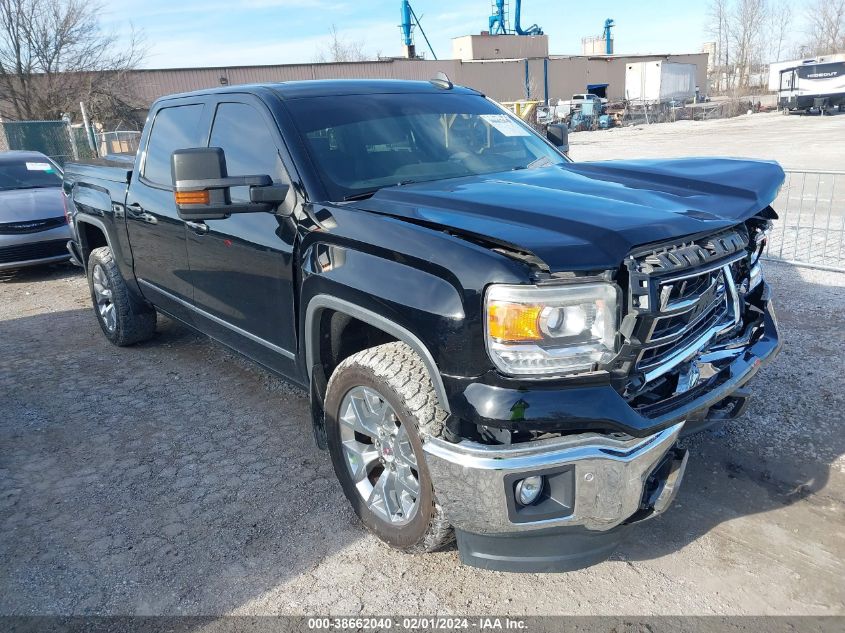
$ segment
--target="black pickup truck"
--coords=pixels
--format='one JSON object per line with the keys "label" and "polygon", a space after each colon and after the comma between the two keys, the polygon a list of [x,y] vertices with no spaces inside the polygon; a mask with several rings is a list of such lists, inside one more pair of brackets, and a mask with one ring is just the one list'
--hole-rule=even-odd
{"label": "black pickup truck", "polygon": [[748,397],[743,385],[780,349],[777,325],[759,260],[775,212],[771,207],[784,176],[776,163],[725,159],[572,162],[560,150],[561,135],[546,139],[481,93],[440,81],[316,81],[230,87],[161,98],[151,108],[134,163],[69,164],[63,178],[73,228],[72,254],[86,268],[97,319],[107,339],[120,346],[152,338],[159,312],[206,334],[309,391],[315,442],[328,450],[344,493],[364,524],[387,543],[410,552],[433,551],[456,537],[462,561],[501,570],[548,571],[571,569],[605,559],[630,524],[657,515],[671,504],[688,458],[677,438],[742,414]]}

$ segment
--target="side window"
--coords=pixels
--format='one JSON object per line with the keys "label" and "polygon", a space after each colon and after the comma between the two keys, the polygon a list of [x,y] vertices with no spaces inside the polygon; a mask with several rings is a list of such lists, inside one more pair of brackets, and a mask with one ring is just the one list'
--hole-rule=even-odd
{"label": "side window", "polygon": [[143,170],[143,177],[152,183],[172,187],[171,170],[171,153],[178,149],[200,147],[204,145],[204,139],[200,127],[204,105],[200,104],[163,108],[156,114],[147,147]]}
{"label": "side window", "polygon": [[[268,174],[274,181],[287,180],[281,160],[272,134],[260,112],[253,106],[242,103],[220,103],[217,108],[209,142],[209,147],[219,147],[224,150],[228,175],[235,176]],[[248,201],[248,187],[231,188],[232,201]]]}

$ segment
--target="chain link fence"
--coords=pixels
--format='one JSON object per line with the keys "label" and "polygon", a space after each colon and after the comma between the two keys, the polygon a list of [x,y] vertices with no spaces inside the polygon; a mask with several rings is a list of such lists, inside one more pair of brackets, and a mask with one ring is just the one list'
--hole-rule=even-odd
{"label": "chain link fence", "polygon": [[102,132],[95,134],[96,140],[96,146],[100,156],[119,155],[134,155],[138,148],[141,135],[141,131],[130,131],[119,130],[108,132]]}
{"label": "chain link fence", "polygon": [[61,165],[68,162],[96,157],[96,153],[90,146],[83,127],[75,127],[62,119],[52,121],[16,121],[0,122],[0,150],[21,150],[38,151],[48,156]]}
{"label": "chain link fence", "polygon": [[765,257],[817,268],[845,272],[845,171],[834,171],[786,170],[786,180],[773,206],[779,215],[768,241]]}

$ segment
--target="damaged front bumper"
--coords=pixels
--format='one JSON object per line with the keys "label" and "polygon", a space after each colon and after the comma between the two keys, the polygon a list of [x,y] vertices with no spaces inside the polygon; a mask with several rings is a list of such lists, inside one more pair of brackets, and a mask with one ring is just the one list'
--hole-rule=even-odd
{"label": "damaged front bumper", "polygon": [[[566,389],[543,387],[511,389],[478,384],[475,391],[486,391],[478,409],[490,416],[477,422],[503,421],[513,409],[510,399],[521,399],[523,411],[531,405],[532,419],[521,421],[531,428],[561,429],[562,418],[583,428],[600,430],[570,433],[552,439],[493,445],[464,440],[454,443],[432,438],[424,443],[429,470],[443,510],[455,528],[461,558],[466,564],[505,571],[567,571],[605,560],[620,541],[625,525],[661,514],[671,503],[683,477],[687,456],[675,443],[681,436],[742,414],[748,394],[742,389],[763,364],[776,356],[781,346],[776,317],[763,286],[759,322],[748,329],[745,335],[698,353],[693,358],[698,367],[713,374],[697,388],[681,393],[649,411],[648,416],[636,411],[610,386],[575,385]],[[518,481],[531,476],[543,477],[543,491],[538,501],[522,507],[516,499]]]}
{"label": "damaged front bumper", "polygon": [[[725,421],[725,405],[734,400],[744,400],[745,396],[741,389],[763,365],[776,357],[782,345],[776,315],[769,299],[770,290],[764,281],[760,285],[759,316],[736,341],[727,341],[700,351],[692,351],[685,360],[705,365],[714,373],[710,380],[703,380],[694,388],[646,409],[635,409],[606,377],[590,376],[562,381],[518,381],[497,379],[444,377],[452,414],[450,419],[474,427],[506,430],[510,432],[563,433],[595,430],[603,433],[617,432],[636,437],[647,437],[682,420],[688,421],[682,434],[697,432],[712,422]],[[738,417],[740,403],[731,408],[731,417]],[[459,428],[455,435],[464,437]]]}
{"label": "damaged front bumper", "polygon": [[[679,486],[686,462],[686,454],[674,447],[684,423],[680,422],[645,438],[617,437],[588,433],[509,446],[493,446],[467,441],[455,444],[432,438],[424,444],[429,470],[444,512],[456,530],[460,554],[464,563],[486,568],[510,571],[565,571],[593,564],[608,557],[619,542],[621,524],[658,514],[669,506]],[[535,503],[523,507],[517,500],[517,485],[525,477],[542,476],[543,492]]]}

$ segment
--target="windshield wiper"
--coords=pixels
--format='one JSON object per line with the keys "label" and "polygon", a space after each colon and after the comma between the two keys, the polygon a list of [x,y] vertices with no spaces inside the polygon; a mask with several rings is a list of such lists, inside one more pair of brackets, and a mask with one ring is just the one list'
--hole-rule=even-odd
{"label": "windshield wiper", "polygon": [[347,201],[362,200],[371,197],[380,190],[387,187],[400,186],[417,183],[418,181],[410,179],[411,180],[406,180],[376,188],[345,196],[342,200]]}
{"label": "windshield wiper", "polygon": [[344,196],[343,201],[348,201],[361,200],[366,199],[373,196],[380,188],[369,190],[350,195]]}

